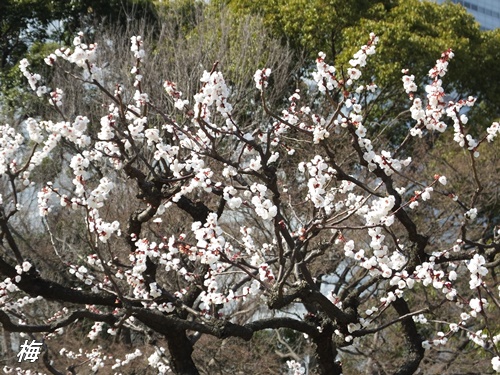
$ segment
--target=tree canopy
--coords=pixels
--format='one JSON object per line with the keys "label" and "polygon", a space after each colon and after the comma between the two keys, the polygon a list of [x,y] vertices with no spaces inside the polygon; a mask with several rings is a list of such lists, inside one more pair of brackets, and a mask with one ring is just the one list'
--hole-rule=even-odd
{"label": "tree canopy", "polygon": [[0,4],[0,65],[0,98],[2,102],[7,102],[7,106],[20,105],[13,100],[18,94],[19,81],[15,78],[18,74],[17,65],[20,59],[24,57],[29,52],[36,55],[37,50],[43,49],[43,43],[62,43],[69,44],[76,33],[80,31],[90,32],[100,22],[106,22],[109,26],[116,25],[125,25],[136,17],[146,19],[152,24],[156,23],[157,12],[150,0],[111,0],[107,1],[85,0],[78,1],[66,0],[3,0]]}

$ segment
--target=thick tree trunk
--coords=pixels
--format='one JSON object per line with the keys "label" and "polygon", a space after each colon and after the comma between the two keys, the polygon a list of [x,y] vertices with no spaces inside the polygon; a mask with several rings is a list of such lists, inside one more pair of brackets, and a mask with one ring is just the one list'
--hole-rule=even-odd
{"label": "thick tree trunk", "polygon": [[[404,337],[406,344],[407,353],[405,362],[401,366],[395,374],[396,375],[410,375],[416,372],[422,359],[423,359],[425,351],[422,346],[422,339],[417,330],[415,323],[411,317],[401,322]],[[410,310],[406,302],[403,298],[399,298],[394,301],[392,305],[399,315],[402,316],[409,314]]]}
{"label": "thick tree trunk", "polygon": [[184,331],[179,330],[174,332],[173,332],[166,337],[168,343],[168,347],[171,357],[171,366],[173,371],[178,375],[200,375],[191,357],[193,350],[192,344],[186,336]]}
{"label": "thick tree trunk", "polygon": [[317,359],[319,370],[319,374],[324,375],[342,375],[342,368],[340,364],[334,361],[337,355],[337,349],[332,339],[333,329],[330,325],[323,328],[323,332],[317,337],[313,338],[316,348]]}

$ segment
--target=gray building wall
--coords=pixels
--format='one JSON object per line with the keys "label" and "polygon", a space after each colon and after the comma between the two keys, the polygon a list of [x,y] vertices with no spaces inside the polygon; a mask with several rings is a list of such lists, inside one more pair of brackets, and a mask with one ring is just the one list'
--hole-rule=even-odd
{"label": "gray building wall", "polygon": [[[453,3],[460,4],[466,8],[476,19],[481,25],[482,29],[494,29],[500,27],[500,0],[451,0]],[[443,3],[447,0],[437,0],[438,3]]]}

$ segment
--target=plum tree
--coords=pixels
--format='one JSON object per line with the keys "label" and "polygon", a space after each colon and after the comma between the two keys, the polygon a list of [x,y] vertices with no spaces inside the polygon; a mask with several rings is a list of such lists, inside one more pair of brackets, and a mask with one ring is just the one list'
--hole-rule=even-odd
{"label": "plum tree", "polygon": [[[412,122],[403,141],[396,145],[365,120],[380,93],[375,81],[362,82],[379,39],[372,33],[344,68],[329,65],[326,54],[319,52],[309,85],[314,97],[291,91],[285,105],[267,100],[273,84],[273,69],[263,66],[253,75],[257,95],[244,95],[234,104],[230,99],[239,93],[215,63],[200,78],[199,88],[191,98],[183,94],[183,82],[150,79],[142,67],[154,57],[141,36],[132,36],[130,76],[116,75],[113,60],[102,60],[100,44],[90,43],[79,33],[71,47],[60,48],[45,58],[46,64],[70,77],[88,105],[86,113],[66,111],[64,90],[48,87],[25,59],[19,65],[32,90],[54,108],[53,117],[30,117],[17,126],[0,127],[0,159],[1,191],[0,322],[6,332],[19,332],[43,343],[42,365],[53,374],[89,366],[93,370],[188,374],[211,372],[196,355],[206,345],[275,334],[283,361],[273,365],[294,374],[314,371],[321,374],[358,373],[367,367],[381,373],[414,374],[419,368],[427,373],[441,373],[445,367],[500,372],[497,269],[500,246],[499,218],[491,207],[497,205],[498,154],[493,149],[500,127],[496,121],[484,130],[473,133],[466,111],[477,103],[473,96],[449,102],[443,87],[453,50],[445,50],[428,75],[429,84],[420,92],[411,71],[403,70],[401,77]],[[61,168],[49,181],[36,171],[52,162],[58,156]],[[39,241],[23,241],[20,223]],[[32,362],[19,365],[18,373],[34,369]],[[243,117],[239,112],[254,108],[258,97],[259,107]],[[458,356],[467,346],[473,356]],[[74,339],[84,329],[88,337]],[[149,90],[161,84],[163,92]]]}

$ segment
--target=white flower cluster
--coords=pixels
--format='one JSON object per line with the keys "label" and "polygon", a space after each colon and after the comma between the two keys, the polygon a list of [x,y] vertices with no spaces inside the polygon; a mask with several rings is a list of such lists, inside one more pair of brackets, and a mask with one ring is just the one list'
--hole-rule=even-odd
{"label": "white flower cluster", "polygon": [[[87,221],[90,232],[95,232],[101,242],[107,242],[111,235],[115,233],[120,236],[119,222],[115,221],[111,223],[106,222],[100,217],[98,209],[103,207],[114,185],[107,177],[103,177],[97,187],[89,193],[87,190],[86,179],[90,175],[86,170],[90,164],[90,159],[97,156],[93,155],[87,151],[82,152],[84,153],[74,155],[71,160],[70,165],[75,175],[73,182],[75,186],[74,197],[70,199],[65,195],[61,195],[61,206],[67,206],[70,202],[72,210],[84,205],[87,209]],[[40,215],[45,217],[50,211],[49,201],[53,193],[57,193],[57,189],[52,188],[52,183],[47,183],[47,186],[43,188],[38,194],[38,206]]]}
{"label": "white flower cluster", "polygon": [[130,38],[131,42],[131,50],[133,53],[135,58],[139,60],[142,60],[145,56],[145,51],[143,47],[143,41],[141,36],[133,36]]}
{"label": "white flower cluster", "polygon": [[147,129],[144,131],[144,135],[147,140],[148,147],[149,146],[153,146],[158,143],[159,143],[163,140],[162,139],[159,135],[160,133],[159,129],[153,128],[149,128],[151,129]]}
{"label": "white flower cluster", "polygon": [[249,296],[247,295],[255,296],[259,294],[260,286],[261,286],[259,282],[255,279],[251,282],[250,286],[247,286],[243,287],[242,293],[244,297]]}
{"label": "white flower cluster", "polygon": [[487,137],[487,141],[490,142],[492,142],[497,136],[500,132],[500,124],[497,122],[493,122],[491,126],[487,128],[487,133],[488,133]]}
{"label": "white flower cluster", "polygon": [[[102,117],[100,121],[101,129],[97,135],[100,140],[104,141],[111,140],[115,136],[114,127],[116,120],[118,116],[118,109],[115,107],[111,107],[108,115]],[[110,142],[105,144],[111,144]]]}
{"label": "white flower cluster", "polygon": [[414,81],[415,77],[414,75],[407,75],[408,71],[408,70],[405,69],[401,72],[404,74],[402,78],[403,82],[403,86],[405,90],[406,93],[410,95],[410,99],[412,94],[412,93],[417,91],[417,86]]}
{"label": "white flower cluster", "polygon": [[[25,296],[10,302],[7,302],[7,298],[2,297],[2,293],[0,288],[0,303],[2,303],[5,310],[8,310],[20,312],[26,311],[27,306],[34,305],[32,308],[36,308],[37,304],[44,299],[42,296],[32,297]],[[56,330],[54,333],[58,333]]]}
{"label": "white flower cluster", "polygon": [[[473,342],[477,345],[483,348],[489,349],[492,343],[495,347],[500,341],[500,335],[491,336],[491,332],[488,333],[487,330],[479,330],[475,332],[467,330],[467,337]],[[492,368],[496,373],[500,372],[500,357],[496,356],[491,359]],[[470,315],[476,316],[478,312],[487,307],[486,299],[482,299],[482,302],[474,301],[474,304],[485,303],[484,306],[477,308],[477,312]],[[462,312],[463,322],[459,325],[465,325],[465,321],[469,318],[468,314]]]}
{"label": "white flower cluster", "polygon": [[[74,51],[68,56],[67,60],[72,63],[73,63],[82,68],[86,68],[90,66],[91,73],[96,73],[100,72],[100,69],[92,71],[92,67],[96,59],[97,44],[92,44],[88,45],[82,42],[83,33],[81,31],[75,39],[74,37],[73,44],[75,47]],[[58,54],[56,50],[56,55],[63,57],[67,56],[68,51],[66,50],[62,53]],[[96,67],[93,68],[96,69]]]}
{"label": "white flower cluster", "polygon": [[39,214],[41,216],[47,216],[50,211],[51,213],[52,209],[50,205],[49,206],[49,201],[51,197],[52,193],[52,190],[50,184],[49,185],[43,188],[37,193]]}
{"label": "white flower cluster", "polygon": [[361,71],[355,67],[359,66],[361,68],[366,66],[368,56],[375,54],[375,47],[380,39],[373,33],[370,33],[370,39],[368,43],[360,48],[349,62],[352,67],[347,70],[349,78],[346,82],[348,86],[352,85],[354,81],[358,80],[361,76]]}
{"label": "white flower cluster", "polygon": [[288,360],[287,359],[286,364],[289,370],[288,373],[288,375],[302,375],[306,373],[306,369],[301,365],[301,363],[294,360]]}
{"label": "white flower cluster", "polygon": [[336,70],[334,66],[329,65],[325,62],[326,54],[320,51],[316,60],[316,71],[312,73],[313,79],[317,84],[320,92],[324,93],[328,90],[332,90],[338,87],[339,83],[338,82],[335,74]]}
{"label": "white flower cluster", "polygon": [[270,266],[266,263],[263,263],[259,265],[259,277],[261,281],[273,282],[275,279],[273,272]]}
{"label": "white flower cluster", "polygon": [[[204,162],[195,155],[192,156],[194,158],[185,160],[187,164],[185,170],[194,174],[194,177],[189,181],[189,185],[182,186],[180,192],[175,195],[172,199],[173,202],[177,202],[182,196],[191,192],[197,189],[201,189],[207,192],[211,192],[212,188],[217,185],[211,179],[214,173],[210,168],[203,168]],[[179,166],[179,172],[181,165],[177,164],[173,164]],[[171,167],[172,170],[172,164]]]}
{"label": "white flower cluster", "polygon": [[313,129],[313,144],[317,144],[326,139],[330,136],[330,134],[327,130],[325,126],[326,124],[326,120],[322,117],[315,115],[312,116],[313,124],[315,125]]}
{"label": "white flower cluster", "polygon": [[[50,66],[54,66],[58,58],[60,58],[78,66],[85,70],[83,75],[84,79],[100,81],[102,80],[102,69],[96,64],[97,54],[97,44],[90,44],[88,45],[82,42],[83,34],[81,31],[73,40],[74,49],[73,51],[69,48],[64,48],[58,49],[44,59],[45,63]],[[60,105],[56,98],[52,98],[53,104]],[[50,95],[59,95],[58,88]]]}
{"label": "white flower cluster", "polygon": [[242,198],[241,198],[235,195],[237,195],[237,190],[232,186],[225,186],[223,192],[223,197],[226,201],[229,208],[232,209],[237,209],[241,206],[243,202]]}
{"label": "white flower cluster", "polygon": [[91,254],[87,256],[87,262],[89,265],[97,267],[102,270],[102,263],[97,254]]}
{"label": "white flower cluster", "polygon": [[231,124],[229,117],[233,109],[231,104],[227,100],[230,94],[229,89],[226,84],[223,76],[221,72],[217,71],[211,73],[204,70],[203,77],[199,80],[203,83],[203,86],[199,93],[194,95],[194,120],[201,119],[208,123],[210,123],[211,112],[209,107],[215,104],[217,112],[219,112],[226,120],[227,125]]}
{"label": "white flower cluster", "polygon": [[370,33],[370,39],[366,46],[364,45],[354,54],[353,59],[349,60],[350,65],[354,67],[358,66],[362,67],[366,66],[368,56],[375,54],[376,51],[375,48],[378,43],[379,39],[374,33]]}
{"label": "white flower cluster", "polygon": [[24,138],[21,134],[17,133],[15,129],[8,125],[2,125],[0,128],[0,175],[4,174],[8,171],[15,172],[20,161],[16,158],[21,154],[20,149],[24,142]]}
{"label": "white flower cluster", "polygon": [[390,226],[394,221],[394,217],[391,211],[395,204],[395,197],[391,195],[390,196],[379,198],[373,201],[372,206],[368,209],[365,205],[362,211],[361,209],[359,214],[363,214],[366,221],[366,225],[370,226],[375,225],[381,225],[379,224]]}
{"label": "white flower cluster", "polygon": [[182,92],[177,90],[177,84],[168,80],[164,82],[164,88],[167,94],[175,100],[175,104],[174,104],[177,109],[181,110],[190,103],[189,102],[188,100],[182,100]]}
{"label": "white flower cluster", "polygon": [[434,79],[438,77],[444,77],[447,72],[449,61],[451,59],[454,57],[454,52],[450,49],[446,50],[448,51],[443,52],[440,59],[436,61],[436,65],[430,70],[428,76]]}
{"label": "white flower cluster", "polygon": [[[373,255],[371,256],[362,249],[355,251],[355,244],[353,240],[347,241],[344,245],[344,250],[346,257],[351,258],[359,262],[360,266],[368,270],[371,276],[381,276],[390,280],[390,285],[394,285],[398,287],[395,291],[390,293],[381,299],[382,303],[386,304],[390,303],[398,297],[402,296],[404,288],[412,289],[414,285],[415,280],[407,271],[403,269],[408,260],[400,251],[396,250],[389,254],[389,247],[384,244],[385,235],[382,234],[382,228],[377,226],[369,229],[369,234],[371,237],[370,247]],[[403,249],[403,245],[399,245],[399,249]],[[372,307],[371,311],[374,311]]]}
{"label": "white flower cluster", "polygon": [[154,282],[149,284],[149,296],[154,299],[160,297],[162,294],[162,290],[161,290],[156,282]]}
{"label": "white flower cluster", "polygon": [[408,166],[412,161],[411,157],[406,158],[405,160],[393,159],[390,152],[382,150],[380,155],[376,155],[373,151],[366,152],[364,156],[365,160],[369,163],[376,163],[384,172],[387,176],[391,176],[395,172],[400,172],[403,166]]}
{"label": "white flower cluster", "polygon": [[92,285],[95,279],[95,277],[89,273],[89,270],[84,266],[83,265],[78,267],[74,265],[70,265],[70,269],[69,270],[70,274],[72,274],[87,285]]}
{"label": "white flower cluster", "polygon": [[102,349],[99,345],[97,348],[93,348],[91,352],[90,353],[86,353],[86,356],[88,360],[88,365],[94,373],[97,373],[99,369],[104,368],[106,361],[109,357],[101,352]]}
{"label": "white flower cluster", "polygon": [[465,126],[468,121],[468,117],[464,114],[459,115],[462,108],[466,106],[470,107],[474,104],[475,100],[471,97],[467,100],[459,100],[457,103],[449,102],[446,111],[447,116],[453,120],[454,134],[454,140],[458,143],[460,147],[465,148],[471,151],[474,151],[474,156],[478,158],[479,154],[476,150],[477,146],[479,145],[478,141],[473,138],[471,134],[465,134]]}
{"label": "white flower cluster", "polygon": [[91,328],[91,329],[87,336],[90,340],[95,340],[99,335],[102,332],[104,324],[103,322],[95,322]]}
{"label": "white flower cluster", "polygon": [[256,157],[250,160],[249,165],[247,169],[252,170],[257,172],[262,168],[261,159],[260,155],[256,155]]}
{"label": "white flower cluster", "polygon": [[[445,102],[445,93],[443,88],[441,79],[447,72],[449,61],[454,55],[451,49],[446,51],[442,54],[441,58],[436,61],[436,65],[429,71],[429,76],[433,79],[432,83],[426,86],[427,98],[427,105],[423,104],[420,98],[413,99],[413,103],[410,109],[412,118],[418,123],[409,131],[412,136],[422,137],[424,128],[431,131],[445,132],[447,126],[442,118],[444,114],[453,121],[454,133],[454,140],[458,143],[460,147],[468,149],[476,157],[480,156],[477,149],[481,142],[485,139],[489,142],[493,141],[500,130],[499,124],[495,121],[487,130],[487,134],[483,140],[479,141],[466,132],[465,126],[468,122],[468,118],[466,114],[462,113],[464,108],[471,107],[475,104],[476,99],[470,96],[466,99],[462,99],[455,102],[451,101]],[[417,88],[415,84],[413,75],[407,75],[408,71],[403,69],[403,85],[406,92],[413,98],[413,93]]]}
{"label": "white flower cluster", "polygon": [[251,201],[254,206],[256,214],[265,220],[272,220],[277,214],[277,207],[273,204],[271,200],[266,198],[265,197],[268,188],[264,185],[255,183],[250,188],[253,195]]}
{"label": "white flower cluster", "polygon": [[425,349],[430,349],[433,345],[436,346],[445,346],[448,341],[448,336],[452,334],[455,331],[450,331],[446,333],[440,331],[435,335],[438,336],[434,339],[430,341],[425,339],[422,343],[422,347]]}
{"label": "white flower cluster", "polygon": [[[22,177],[24,186],[28,186],[30,175],[34,168],[42,163],[44,159],[48,157],[52,151],[63,137],[80,147],[86,147],[90,142],[90,138],[85,133],[89,119],[83,116],[77,116],[73,124],[63,121],[56,123],[49,121],[45,121],[37,122],[34,118],[29,118],[25,121],[26,129],[31,140],[39,144],[43,144],[42,148],[32,153],[27,163],[27,167],[23,172]],[[25,140],[23,136],[8,125],[0,126],[0,174],[4,173],[8,170],[15,172],[25,151],[22,146]],[[45,139],[43,133],[49,134]]]}
{"label": "white flower cluster", "polygon": [[[135,298],[142,299],[155,298],[161,295],[161,290],[156,283],[150,283],[148,290],[143,274],[147,268],[147,259],[158,259],[161,255],[160,251],[164,248],[164,244],[160,242],[159,246],[156,242],[150,242],[146,239],[135,240],[136,250],[128,256],[133,269],[125,271],[127,282],[133,289],[132,290]],[[119,271],[116,276],[122,278],[121,272]],[[147,303],[143,302],[143,305],[147,306]],[[167,255],[162,254],[166,259]]]}
{"label": "white flower cluster", "polygon": [[491,362],[494,372],[495,370],[498,374],[500,371],[500,358],[499,356],[495,356],[497,357],[492,358]]}
{"label": "white flower cluster", "polygon": [[366,138],[367,131],[366,127],[362,124],[363,118],[362,113],[362,106],[356,103],[354,99],[355,98],[346,100],[346,106],[353,109],[349,114],[349,118],[343,117],[340,122],[337,120],[333,121],[335,125],[339,125],[344,128],[350,125],[354,126],[358,144],[363,151],[364,149],[363,158],[367,163],[369,171],[374,171],[378,166],[386,175],[390,176],[395,172],[401,170],[403,166],[408,166],[411,162],[411,156],[404,160],[393,159],[390,152],[382,150],[380,156],[375,152],[373,145],[370,139]]}
{"label": "white flower cluster", "polygon": [[162,375],[167,374],[171,372],[170,366],[168,365],[168,361],[166,358],[165,351],[166,350],[162,347],[158,348],[155,348],[155,352],[148,357],[148,365],[158,370],[158,375]]}
{"label": "white flower cluster", "polygon": [[469,284],[471,289],[475,289],[482,285],[482,277],[487,275],[488,271],[486,267],[484,267],[486,261],[482,255],[476,254],[472,258],[467,265],[467,267],[471,274]]}
{"label": "white flower cluster", "polygon": [[210,213],[207,218],[206,222],[203,226],[201,222],[194,222],[192,225],[192,230],[197,241],[196,245],[201,263],[210,265],[214,265],[219,260],[220,254],[225,252],[228,245],[226,246],[226,240],[222,234],[222,230],[217,223],[217,213]]}
{"label": "white flower cluster", "polygon": [[[208,314],[212,305],[221,305],[228,302],[232,301],[235,297],[234,292],[230,289],[228,293],[226,294],[220,291],[218,291],[220,288],[215,274],[212,274],[204,280],[204,285],[206,289],[201,292],[199,297],[201,302],[200,307],[201,310]],[[223,271],[222,267],[219,271]]]}
{"label": "white flower cluster", "polygon": [[[145,107],[149,101],[149,95],[146,93],[139,91],[141,90],[136,90],[134,94],[135,106],[137,108]],[[135,121],[140,121],[145,122],[147,121],[147,117],[138,117],[136,118],[137,120]],[[129,112],[129,117],[131,116],[131,112]],[[145,128],[143,127],[142,127],[140,131],[141,131]]]}
{"label": "white flower cluster", "polygon": [[316,208],[324,208],[327,214],[330,214],[334,206],[336,191],[331,188],[327,190],[327,188],[335,174],[335,170],[329,166],[320,155],[316,155],[309,163],[300,162],[298,168],[299,172],[305,173],[306,169],[310,177],[307,184],[308,188],[308,192],[307,199],[311,201]]}
{"label": "white flower cluster", "polygon": [[[274,134],[278,137],[286,133],[290,129],[289,125],[296,126],[302,129],[309,130],[305,123],[300,122],[300,114],[310,114],[310,107],[303,107],[299,110],[297,110],[297,102],[300,98],[299,94],[300,90],[297,89],[294,94],[289,97],[290,105],[288,109],[283,109],[281,113],[281,117],[284,121],[277,121],[273,123]],[[262,143],[267,141],[267,134],[262,132],[257,134]]]}
{"label": "white flower cluster", "polygon": [[473,317],[477,317],[477,314],[483,311],[485,311],[489,304],[487,300],[484,298],[472,298],[469,302],[469,307],[472,309],[469,314]]}
{"label": "white flower cluster", "polygon": [[27,261],[25,261],[20,265],[16,265],[15,270],[16,268],[16,272],[20,275],[22,275],[22,273],[27,273],[32,267],[31,263]]}
{"label": "white flower cluster", "polygon": [[[298,107],[297,103],[300,99],[300,90],[297,89],[289,98],[290,104],[289,108],[282,110],[282,121],[278,121],[273,124],[274,133],[276,136],[270,144],[274,146],[281,142],[281,140],[279,136],[284,134],[289,130],[291,126],[297,127],[302,130],[305,130],[313,134],[313,143],[317,144],[326,139],[330,136],[330,132],[327,129],[327,122],[324,117],[314,113],[312,113],[310,107],[306,106]],[[267,135],[263,134],[259,134],[259,138],[263,143],[267,141]],[[296,151],[284,145],[289,155],[293,154]],[[309,117],[308,121],[303,120]]]}
{"label": "white flower cluster", "polygon": [[[422,127],[432,130],[443,132],[447,126],[441,119],[445,109],[445,105],[444,98],[445,94],[440,77],[442,77],[446,74],[449,59],[454,58],[451,49],[442,54],[440,59],[436,61],[436,65],[429,71],[429,76],[434,79],[431,84],[426,86],[427,98],[428,105],[424,111],[421,99],[417,98],[413,99],[413,104],[410,110],[413,119],[417,121],[417,125],[410,130],[410,135],[422,137]],[[411,76],[405,76],[403,79],[405,90],[415,89],[412,83]]]}
{"label": "white flower cluster", "polygon": [[137,348],[134,352],[126,354],[124,360],[116,359],[115,360],[115,364],[110,368],[114,370],[120,367],[127,365],[133,360],[141,356],[142,356],[142,352],[138,349]]}
{"label": "white flower cluster", "polygon": [[58,88],[56,88],[54,92],[53,90],[50,94],[50,98],[49,100],[50,104],[59,107],[61,107],[63,103],[62,102],[64,95],[64,93],[62,89]]}
{"label": "white flower cluster", "polygon": [[256,85],[256,88],[261,91],[268,86],[268,80],[270,76],[271,72],[271,68],[266,68],[264,69],[259,69],[255,72],[254,76],[254,80]]}
{"label": "white flower cluster", "polygon": [[243,246],[246,252],[249,256],[251,256],[255,253],[256,249],[256,246],[253,239],[251,235],[253,231],[254,230],[250,227],[243,226],[239,228],[242,235],[242,240]]}
{"label": "white flower cluster", "polygon": [[[14,281],[18,282],[17,281],[10,278],[7,278],[0,282],[0,302],[2,305],[6,304],[9,299],[9,294],[20,291],[19,290]],[[20,276],[16,276],[16,280],[18,277]]]}
{"label": "white flower cluster", "polygon": [[464,213],[464,216],[467,220],[472,222],[473,221],[476,219],[478,213],[477,208],[474,207],[468,210],[468,211]]}
{"label": "white flower cluster", "polygon": [[26,79],[27,78],[29,84],[32,90],[36,92],[36,94],[40,97],[48,92],[48,88],[44,86],[38,86],[38,82],[43,78],[38,74],[34,74],[29,71],[28,68],[30,64],[27,59],[22,59],[19,64],[19,69]]}
{"label": "white flower cluster", "polygon": [[456,280],[457,276],[456,272],[452,270],[446,275],[444,271],[436,269],[434,260],[429,262],[424,262],[420,265],[417,266],[413,274],[416,281],[421,282],[423,286],[432,285],[435,289],[440,290],[445,295],[447,299],[452,301],[456,299],[457,293],[456,289],[452,287],[452,282]]}
{"label": "white flower cluster", "polygon": [[473,332],[467,332],[467,337],[477,345],[484,348],[488,339],[488,335],[482,331],[480,329],[479,331]]}
{"label": "white flower cluster", "polygon": [[88,211],[88,216],[89,228],[91,233],[96,233],[100,242],[106,243],[113,234],[120,236],[121,232],[119,228],[121,224],[116,220],[110,223],[106,221],[99,217],[99,211],[96,209],[92,209]]}

